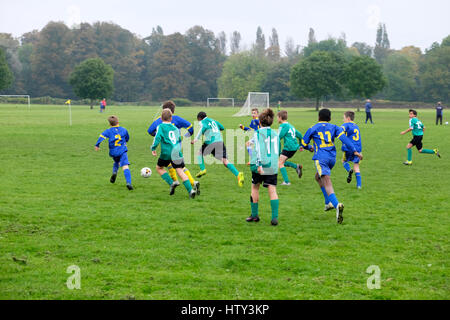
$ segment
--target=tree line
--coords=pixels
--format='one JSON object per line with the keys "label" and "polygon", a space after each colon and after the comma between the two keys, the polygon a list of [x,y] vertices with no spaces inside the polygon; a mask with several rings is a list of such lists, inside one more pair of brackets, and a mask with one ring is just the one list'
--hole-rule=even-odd
{"label": "tree line", "polygon": [[111,76],[112,86],[106,91],[107,97],[119,101],[158,101],[174,98],[185,98],[195,101],[204,101],[208,97],[233,97],[243,101],[249,91],[270,91],[271,99],[285,101],[303,99],[327,99],[374,98],[402,101],[448,101],[450,68],[450,35],[439,43],[435,42],[423,54],[420,48],[410,46],[397,50],[391,50],[386,25],[380,24],[376,34],[374,46],[359,41],[348,46],[344,33],[339,37],[318,41],[312,28],[309,32],[307,45],[301,46],[288,39],[282,50],[276,28],[272,29],[267,42],[261,26],[257,28],[255,41],[249,49],[244,50],[239,31],[234,31],[228,38],[224,31],[217,34],[200,26],[194,26],[183,33],[165,34],[160,26],[152,29],[149,36],[141,38],[113,23],[99,22],[93,24],[83,23],[75,28],[68,28],[63,22],[50,22],[41,31],[35,30],[24,34],[17,39],[6,33],[0,33],[0,94],[29,94],[33,96],[49,96],[59,98],[76,98],[81,94],[74,87],[75,71],[82,63],[94,58],[99,59],[112,69],[106,72]]}

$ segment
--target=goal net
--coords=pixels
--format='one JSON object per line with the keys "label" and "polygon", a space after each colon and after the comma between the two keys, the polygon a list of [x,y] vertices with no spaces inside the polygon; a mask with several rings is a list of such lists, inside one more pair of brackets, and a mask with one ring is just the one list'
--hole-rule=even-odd
{"label": "goal net", "polygon": [[28,109],[30,109],[30,96],[28,95],[0,95],[0,103],[20,104],[26,104],[28,105]]}
{"label": "goal net", "polygon": [[234,98],[207,98],[207,107],[214,106],[230,106],[234,107]]}
{"label": "goal net", "polygon": [[233,115],[234,117],[245,116],[251,115],[251,110],[257,107],[260,112],[261,110],[269,107],[269,93],[267,92],[249,92],[246,100],[243,107],[235,114]]}

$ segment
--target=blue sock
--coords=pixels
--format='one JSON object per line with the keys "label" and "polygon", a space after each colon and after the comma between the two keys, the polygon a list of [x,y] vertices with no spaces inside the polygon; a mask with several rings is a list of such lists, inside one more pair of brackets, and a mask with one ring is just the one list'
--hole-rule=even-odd
{"label": "blue sock", "polygon": [[328,196],[330,201],[333,205],[336,209],[339,203],[337,198],[335,194],[334,193]]}
{"label": "blue sock", "polygon": [[362,186],[361,183],[361,174],[362,173],[358,172],[355,174],[356,178],[357,187],[361,187]]}
{"label": "blue sock", "polygon": [[348,162],[344,162],[343,165],[347,172],[348,172],[352,169],[351,168]]}
{"label": "blue sock", "polygon": [[330,202],[329,198],[325,189],[325,187],[321,187],[321,189],[325,199],[325,204],[328,204]]}
{"label": "blue sock", "polygon": [[127,184],[131,184],[131,174],[129,169],[125,169],[124,172],[124,174]]}
{"label": "blue sock", "polygon": [[117,173],[119,168],[119,164],[118,162],[114,162],[113,167],[113,174],[116,174]]}

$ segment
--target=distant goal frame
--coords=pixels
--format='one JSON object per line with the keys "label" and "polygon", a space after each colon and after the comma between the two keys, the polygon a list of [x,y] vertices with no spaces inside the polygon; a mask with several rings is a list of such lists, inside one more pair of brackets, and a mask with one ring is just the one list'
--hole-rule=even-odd
{"label": "distant goal frame", "polygon": [[30,95],[0,95],[0,97],[25,97],[27,98],[28,106],[28,110],[31,110],[31,102],[30,104],[31,100]]}
{"label": "distant goal frame", "polygon": [[232,104],[232,107],[235,107],[235,103],[234,98],[207,98],[207,107],[210,107],[210,100],[231,100]]}

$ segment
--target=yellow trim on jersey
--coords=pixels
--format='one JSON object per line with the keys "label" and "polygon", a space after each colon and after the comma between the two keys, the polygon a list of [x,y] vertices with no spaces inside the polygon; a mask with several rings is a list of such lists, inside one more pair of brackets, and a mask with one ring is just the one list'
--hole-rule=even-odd
{"label": "yellow trim on jersey", "polygon": [[344,151],[343,156],[343,157],[342,161],[345,162],[346,162],[346,154]]}
{"label": "yellow trim on jersey", "polygon": [[307,145],[303,139],[301,141],[302,145],[306,147]]}
{"label": "yellow trim on jersey", "polygon": [[190,126],[185,129],[188,130],[193,127],[192,123]]}
{"label": "yellow trim on jersey", "polygon": [[103,137],[101,138],[108,139],[106,137],[101,134],[100,133],[100,137]]}
{"label": "yellow trim on jersey", "polygon": [[114,125],[116,126],[110,126],[113,127],[119,127],[119,125]]}
{"label": "yellow trim on jersey", "polygon": [[316,169],[317,169],[319,176],[322,176],[322,169],[320,165],[318,160],[315,160]]}
{"label": "yellow trim on jersey", "polygon": [[340,133],[336,138],[341,138],[339,137],[345,133],[346,132],[344,131]]}

